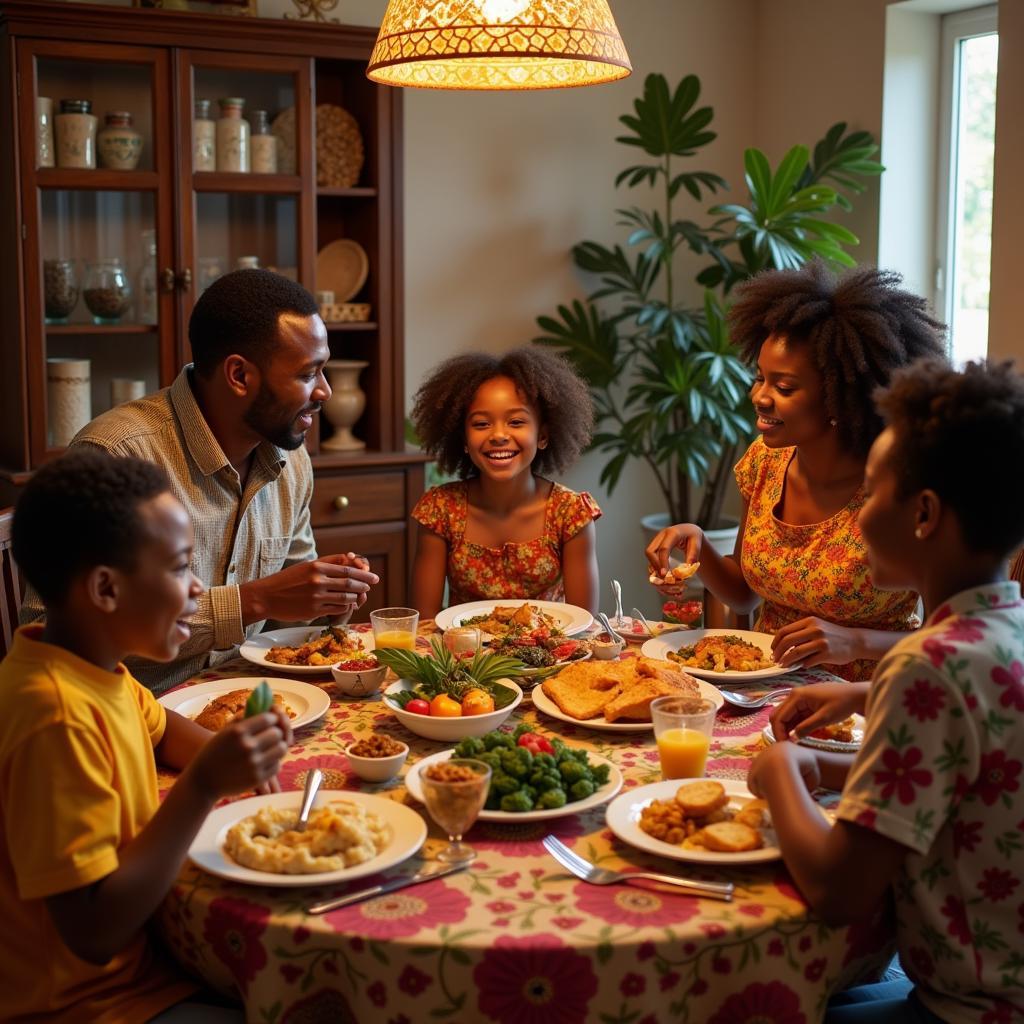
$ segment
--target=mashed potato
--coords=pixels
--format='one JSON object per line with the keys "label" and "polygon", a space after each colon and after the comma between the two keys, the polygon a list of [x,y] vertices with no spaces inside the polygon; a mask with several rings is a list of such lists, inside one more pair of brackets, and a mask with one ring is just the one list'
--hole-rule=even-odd
{"label": "mashed potato", "polygon": [[311,812],[305,832],[294,831],[298,808],[265,807],[256,814],[241,820],[229,829],[224,844],[225,851],[238,863],[252,869],[282,874],[302,874],[336,871],[362,863],[376,856],[390,840],[390,828],[376,815],[353,802],[340,800]]}

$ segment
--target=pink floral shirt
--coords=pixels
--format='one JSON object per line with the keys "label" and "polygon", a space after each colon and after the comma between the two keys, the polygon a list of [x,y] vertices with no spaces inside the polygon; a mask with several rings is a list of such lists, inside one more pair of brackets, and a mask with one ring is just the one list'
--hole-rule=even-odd
{"label": "pink floral shirt", "polygon": [[839,805],[838,816],[875,831],[909,848],[895,888],[901,961],[926,1006],[949,1024],[996,1024],[1024,1017],[1024,734],[1024,605],[1017,582],[1004,582],[961,592],[936,610],[921,630],[899,642],[880,662],[868,696],[866,733]]}
{"label": "pink floral shirt", "polygon": [[459,481],[433,488],[423,495],[412,511],[412,518],[443,538],[448,546],[447,571],[450,605],[492,598],[529,598],[539,600],[563,600],[562,551],[563,545],[601,515],[598,505],[587,492],[577,493],[555,482],[546,503],[544,526],[540,537],[526,542],[508,542],[499,547],[487,547],[466,541],[464,537],[468,514],[467,482]]}

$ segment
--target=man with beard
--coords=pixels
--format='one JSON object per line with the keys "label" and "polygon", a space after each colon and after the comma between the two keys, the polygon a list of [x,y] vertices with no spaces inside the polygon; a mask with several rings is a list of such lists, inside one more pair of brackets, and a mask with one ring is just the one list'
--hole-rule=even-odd
{"label": "man with beard", "polygon": [[[170,387],[100,415],[77,434],[71,445],[92,445],[117,456],[133,456],[160,464],[170,477],[173,494],[183,503],[194,525],[195,545],[191,570],[205,587],[191,625],[192,635],[173,663],[131,662],[132,673],[157,694],[232,655],[237,645],[260,630],[268,619],[292,622],[345,614],[365,602],[368,588],[379,581],[365,559],[353,553],[317,557],[308,511],[313,487],[312,466],[303,442],[314,416],[332,392],[322,372],[330,355],[326,331],[313,296],[296,282],[266,271],[247,269],[222,276],[201,295],[192,312],[188,330],[194,363],[185,366]],[[31,590],[22,609],[22,623],[42,616],[42,605]]]}

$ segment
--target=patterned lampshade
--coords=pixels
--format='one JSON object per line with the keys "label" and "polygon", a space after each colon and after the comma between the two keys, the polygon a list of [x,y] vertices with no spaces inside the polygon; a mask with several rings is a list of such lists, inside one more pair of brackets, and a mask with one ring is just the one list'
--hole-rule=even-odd
{"label": "patterned lampshade", "polygon": [[629,58],[606,0],[389,0],[367,71],[369,79],[388,85],[461,90],[514,90],[569,87],[597,84],[623,78],[631,72]]}

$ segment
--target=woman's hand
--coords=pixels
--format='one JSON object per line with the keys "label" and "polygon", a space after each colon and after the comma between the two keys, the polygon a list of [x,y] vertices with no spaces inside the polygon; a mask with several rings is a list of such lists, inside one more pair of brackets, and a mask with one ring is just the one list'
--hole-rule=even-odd
{"label": "woman's hand", "polygon": [[669,568],[669,559],[673,551],[678,548],[684,551],[684,562],[691,563],[700,561],[704,535],[700,527],[693,524],[677,524],[661,530],[646,548],[645,553],[651,568],[659,575]]}
{"label": "woman's hand", "polygon": [[822,664],[846,664],[864,656],[858,630],[845,627],[811,616],[799,619],[781,628],[776,632],[772,646],[773,659],[784,668],[798,665],[807,668]]}
{"label": "woman's hand", "polygon": [[842,721],[854,713],[863,712],[865,706],[868,687],[868,683],[821,683],[793,689],[784,701],[772,712],[770,722],[776,740],[801,739],[822,726]]}
{"label": "woman's hand", "polygon": [[748,788],[756,797],[767,798],[773,782],[780,780],[794,767],[798,769],[801,778],[808,791],[812,792],[820,786],[821,776],[817,759],[813,751],[794,743],[780,742],[770,747],[757,756],[748,772],[747,781]]}

